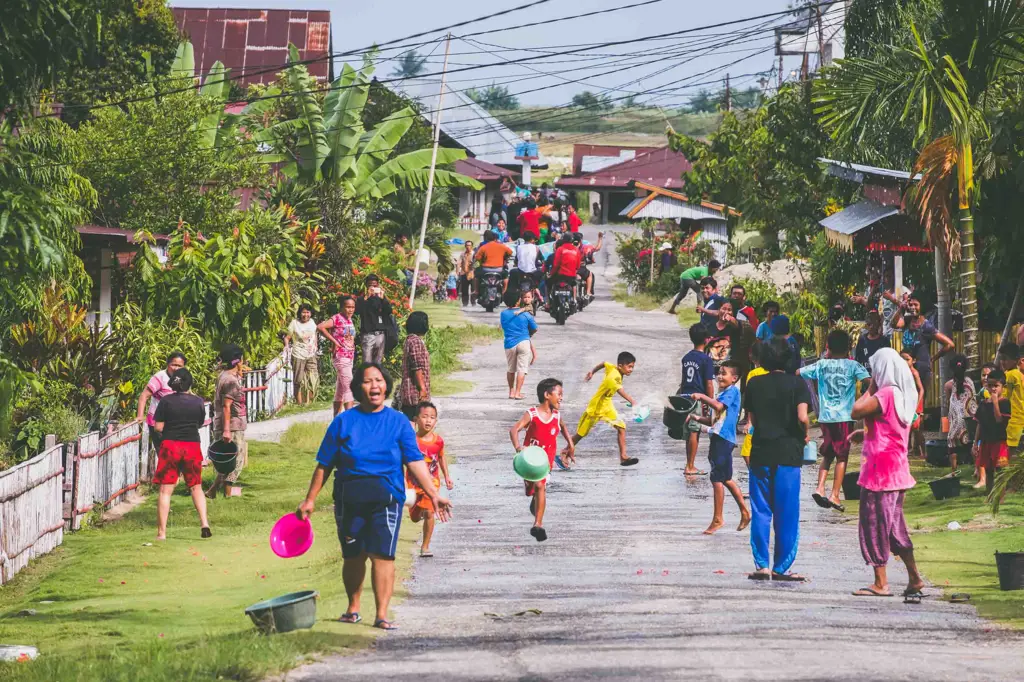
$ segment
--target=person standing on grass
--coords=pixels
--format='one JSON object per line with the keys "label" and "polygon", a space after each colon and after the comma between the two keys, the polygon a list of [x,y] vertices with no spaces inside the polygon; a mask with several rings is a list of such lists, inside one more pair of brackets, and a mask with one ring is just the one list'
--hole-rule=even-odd
{"label": "person standing on grass", "polygon": [[362,348],[362,358],[365,363],[383,363],[386,341],[386,329],[391,322],[392,312],[391,304],[386,297],[377,275],[371,274],[365,278],[365,294],[356,302],[356,313],[360,319],[360,344]]}
{"label": "person standing on grass", "polygon": [[474,242],[466,240],[463,253],[459,257],[456,269],[458,277],[458,288],[461,295],[462,306],[465,307],[475,302],[475,296],[471,296],[473,289],[474,267]]}
{"label": "person standing on grass", "polygon": [[[688,332],[693,348],[683,356],[681,363],[682,367],[682,378],[678,394],[683,395],[702,393],[712,397],[715,393],[714,388],[715,368],[713,360],[705,351],[709,331],[698,323],[690,326]],[[687,434],[687,447],[685,475],[705,475],[708,473],[698,469],[695,464],[700,435],[700,431],[693,431]],[[707,413],[703,404],[697,408],[703,414]]]}
{"label": "person standing on grass", "polygon": [[243,351],[238,345],[230,344],[221,351],[222,370],[216,382],[214,408],[213,435],[218,435],[222,441],[234,443],[238,449],[235,468],[229,475],[218,474],[214,482],[206,493],[207,498],[214,499],[219,489],[223,488],[226,495],[232,497],[239,497],[242,493],[241,488],[237,485],[240,475],[247,463],[247,442],[245,436],[247,421],[247,411],[246,396],[242,384],[242,376],[245,369]]}
{"label": "person standing on grass", "polygon": [[338,620],[343,623],[361,622],[360,609],[367,559],[371,562],[371,581],[376,604],[375,628],[394,631],[398,626],[388,619],[388,609],[395,582],[395,557],[405,496],[405,470],[430,500],[438,519],[444,522],[450,519],[452,504],[435,488],[409,419],[384,405],[393,387],[390,375],[379,365],[363,364],[355,369],[351,389],[358,403],[357,408],[340,413],[329,425],[317,454],[317,462],[306,497],[295,512],[298,519],[306,519],[313,513],[318,495],[330,474],[334,472],[334,514],[343,557],[342,576],[348,599],[348,608]]}
{"label": "person standing on grass", "polygon": [[1009,451],[1006,441],[1007,425],[1011,412],[1011,401],[1004,397],[1005,373],[997,369],[992,369],[987,376],[988,397],[979,405],[976,415],[977,419],[974,454],[978,470],[978,482],[973,488],[978,489],[984,487],[988,493],[992,490],[997,469],[1007,466],[1009,462]]}
{"label": "person standing on grass", "polygon": [[948,408],[947,412],[949,423],[947,438],[947,447],[952,473],[957,471],[958,461],[963,462],[972,450],[972,433],[969,425],[973,420],[978,408],[974,383],[966,375],[968,368],[968,358],[961,353],[952,357],[950,365],[953,376],[944,386],[944,397]]}
{"label": "person standing on grass", "polygon": [[401,365],[401,385],[395,396],[394,407],[403,413],[411,422],[417,418],[419,403],[430,402],[430,356],[424,338],[429,329],[429,318],[424,311],[413,311],[406,320],[407,335],[403,349],[403,357]]}
{"label": "person standing on grass", "polygon": [[676,314],[676,308],[691,290],[695,293],[699,304],[708,299],[705,295],[702,299],[703,280],[712,277],[721,267],[721,262],[712,259],[706,266],[695,266],[685,270],[680,275],[680,286],[679,291],[668,311],[669,314]]}
{"label": "person standing on grass", "polygon": [[1004,387],[1003,393],[1010,403],[1009,419],[1006,428],[1007,433],[1006,444],[1011,454],[1015,455],[1020,453],[1021,447],[1021,439],[1024,434],[1024,374],[1021,370],[1024,365],[1018,345],[1011,343],[1001,345],[997,352],[997,359],[1005,374]]}
{"label": "person standing on grass", "polygon": [[312,318],[312,308],[307,304],[300,304],[297,318],[292,320],[288,327],[285,339],[285,351],[291,350],[291,362],[293,373],[294,396],[297,403],[303,405],[311,403],[315,397],[319,382],[317,350],[318,326]]}
{"label": "person standing on grass", "polygon": [[[442,474],[449,492],[453,487],[447,464],[444,439],[434,430],[438,419],[436,406],[428,401],[418,404],[418,413],[415,422],[417,441],[424,462],[431,477],[435,489],[440,490],[440,481]],[[410,520],[415,523],[424,522],[420,553],[421,558],[432,558],[433,554],[430,550],[432,536],[435,526],[435,518],[436,510],[429,496],[412,478],[407,471],[407,486],[416,492],[416,501],[409,509]]]}
{"label": "person standing on grass", "polygon": [[866,597],[891,596],[886,569],[890,554],[900,557],[908,572],[909,582],[902,595],[909,599],[920,599],[924,583],[916,565],[912,544],[906,524],[903,507],[906,491],[916,484],[910,472],[907,446],[910,427],[915,420],[918,401],[917,389],[910,367],[894,349],[882,348],[873,355],[871,361],[872,385],[854,404],[851,418],[866,420],[860,472],[859,535],[862,554],[867,564],[874,568],[874,581],[872,585],[856,590],[853,595]]}
{"label": "person standing on grass", "polygon": [[169,383],[173,392],[160,401],[155,414],[155,429],[162,437],[157,466],[152,482],[160,486],[157,505],[157,540],[165,540],[171,499],[179,478],[179,473],[184,477],[200,519],[202,539],[212,537],[207,516],[206,500],[202,488],[202,455],[199,430],[205,422],[206,411],[203,399],[191,393],[194,379],[188,370],[182,367],[176,370]]}
{"label": "person standing on grass", "polygon": [[155,429],[155,414],[161,400],[174,392],[170,385],[170,381],[176,371],[186,366],[186,357],[181,352],[173,352],[168,356],[165,368],[152,376],[138,399],[136,420],[140,422],[144,419],[149,427],[150,440],[154,448],[159,451],[161,435]]}
{"label": "person standing on grass", "polygon": [[[819,468],[817,487],[812,497],[819,507],[846,511],[840,501],[840,491],[848,460],[850,447],[849,437],[854,425],[850,414],[855,401],[857,384],[871,375],[858,361],[849,359],[850,339],[846,332],[836,329],[829,333],[826,342],[827,350],[825,358],[813,364],[798,370],[797,375],[805,379],[816,381],[819,397],[818,422],[822,432],[823,442],[821,447],[822,463]],[[825,487],[829,470],[835,461],[832,492],[829,497],[825,498]]]}
{"label": "person standing on grass", "polygon": [[529,368],[536,360],[537,354],[531,339],[537,330],[538,326],[532,312],[533,292],[528,290],[523,292],[516,307],[503,310],[500,315],[500,323],[504,336],[504,346],[507,363],[507,380],[509,388],[509,399],[523,400],[522,390]]}
{"label": "person standing on grass", "polygon": [[[798,552],[801,470],[804,445],[808,442],[810,424],[808,414],[811,397],[805,381],[786,372],[791,348],[785,339],[776,338],[760,347],[760,362],[768,374],[752,378],[748,385],[744,405],[754,430],[750,456],[749,487],[751,514],[751,547],[756,570],[747,577],[753,580],[769,580],[787,582],[802,582],[806,577],[790,572]],[[769,557],[770,532],[774,526],[775,542],[773,558]]]}
{"label": "person standing on grass", "polygon": [[357,306],[353,297],[347,295],[340,298],[341,311],[319,325],[318,329],[333,345],[333,363],[336,373],[336,388],[333,403],[334,417],[344,409],[350,409],[355,402],[350,389],[355,353],[355,329],[353,318]]}

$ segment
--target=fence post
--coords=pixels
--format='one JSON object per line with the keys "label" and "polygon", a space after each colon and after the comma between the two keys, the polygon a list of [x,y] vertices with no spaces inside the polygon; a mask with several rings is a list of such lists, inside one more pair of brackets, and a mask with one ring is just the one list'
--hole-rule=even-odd
{"label": "fence post", "polygon": [[78,440],[76,439],[64,444],[63,453],[63,465],[64,471],[62,479],[62,517],[65,522],[65,530],[72,530],[74,511],[74,497],[75,483],[77,476],[77,468]]}

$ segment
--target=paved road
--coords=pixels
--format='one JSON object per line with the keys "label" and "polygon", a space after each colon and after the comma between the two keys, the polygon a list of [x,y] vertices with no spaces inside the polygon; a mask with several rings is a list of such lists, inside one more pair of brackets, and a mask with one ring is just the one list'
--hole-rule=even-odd
{"label": "paved road", "polygon": [[[678,359],[688,347],[673,318],[660,312],[640,313],[613,302],[607,294],[616,270],[612,253],[601,260],[598,301],[562,329],[543,317],[536,341],[540,358],[528,381],[531,388],[546,375],[563,379],[568,397],[563,411],[573,426],[594,387],[581,381],[586,369],[627,349],[639,356],[636,372],[626,380],[627,391],[656,405],[647,424],[628,426],[628,447],[642,462],[629,470],[618,467],[613,430],[601,430],[580,444],[578,469],[553,475],[545,524],[550,540],[538,544],[528,534],[531,521],[521,483],[513,474],[507,430],[525,407],[507,401],[501,344],[476,349],[469,357],[474,391],[442,400],[440,430],[458,456],[455,491],[456,519],[436,532],[433,559],[416,561],[409,599],[395,610],[403,630],[380,637],[375,650],[349,657],[332,657],[294,671],[287,679],[309,681],[353,679],[490,680],[679,679],[692,676],[710,680],[1020,680],[1024,640],[978,619],[971,608],[931,600],[914,607],[897,599],[854,598],[849,592],[871,581],[859,553],[856,526],[814,506],[809,496],[814,469],[806,470],[800,555],[794,568],[813,579],[806,585],[761,584],[744,578],[752,568],[748,534],[732,530],[739,517],[734,507],[726,507],[727,528],[711,538],[701,534],[711,515],[707,478],[689,482],[683,478],[684,449],[665,435],[660,423],[660,401],[678,385]],[[895,587],[906,581],[902,567],[895,563],[890,572]],[[745,489],[746,472],[738,455],[736,470]],[[541,609],[541,615],[510,615],[529,609]]]}

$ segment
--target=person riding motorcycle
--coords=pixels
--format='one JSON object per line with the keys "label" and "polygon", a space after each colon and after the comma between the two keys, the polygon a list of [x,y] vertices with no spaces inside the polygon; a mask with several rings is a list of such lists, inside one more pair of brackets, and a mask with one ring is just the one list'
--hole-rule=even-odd
{"label": "person riding motorcycle", "polygon": [[495,273],[500,274],[503,281],[502,296],[507,288],[508,280],[508,275],[505,265],[506,259],[512,255],[513,251],[509,246],[498,241],[496,233],[488,229],[484,234],[484,243],[480,245],[474,255],[474,262],[479,261],[480,265],[475,270],[475,282],[479,283],[482,279],[484,274]]}
{"label": "person riding motorcycle", "polygon": [[581,260],[580,250],[573,243],[572,238],[566,234],[559,242],[554,254],[547,285],[550,292],[560,282],[565,281],[573,292],[573,297],[575,301],[576,280]]}
{"label": "person riding motorcycle", "polygon": [[[515,246],[514,269],[510,275],[509,282],[510,286],[514,286],[514,290],[518,290],[520,281],[528,279],[533,290],[539,286],[541,275],[540,267],[543,263],[539,248],[536,243],[536,237],[531,233],[525,233],[523,242]],[[538,289],[537,294],[540,299],[538,303],[544,303]]]}
{"label": "person riding motorcycle", "polygon": [[582,234],[578,232],[570,233],[574,244],[576,244],[581,254],[581,261],[578,275],[585,284],[586,295],[591,301],[593,298],[593,292],[594,276],[587,266],[595,262],[594,254],[602,249],[603,245],[603,232],[598,232],[598,239],[596,245],[584,244]]}

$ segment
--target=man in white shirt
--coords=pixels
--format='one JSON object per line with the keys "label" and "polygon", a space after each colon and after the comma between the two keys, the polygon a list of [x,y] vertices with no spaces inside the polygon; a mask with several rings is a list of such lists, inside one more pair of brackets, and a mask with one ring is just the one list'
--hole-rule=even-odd
{"label": "man in white shirt", "polygon": [[515,268],[521,273],[521,277],[529,277],[535,289],[539,285],[540,275],[538,271],[538,262],[541,261],[539,248],[536,243],[537,236],[531,232],[526,232],[523,236],[524,242],[516,247],[515,260]]}

